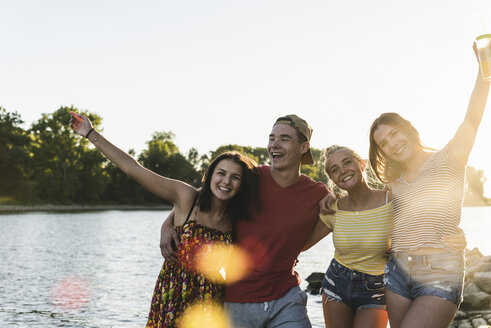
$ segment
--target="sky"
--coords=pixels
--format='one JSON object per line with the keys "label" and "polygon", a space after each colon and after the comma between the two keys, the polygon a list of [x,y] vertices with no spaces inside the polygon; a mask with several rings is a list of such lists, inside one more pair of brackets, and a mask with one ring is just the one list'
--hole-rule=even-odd
{"label": "sky", "polygon": [[[368,153],[368,130],[373,120],[382,112],[395,111],[409,119],[418,130],[425,144],[438,150],[447,143],[463,120],[478,68],[471,44],[477,35],[491,33],[491,0],[305,0],[301,1],[279,0],[218,1],[208,0],[158,1],[90,0],[83,1],[62,0],[0,0],[0,106],[19,113],[27,126],[40,118],[42,113],[51,113],[62,106],[72,106],[101,115],[104,136],[122,149],[141,151],[155,131],[172,131],[175,135],[175,142],[184,154],[194,146],[202,155],[225,143],[264,148],[273,123],[279,116],[295,113],[308,121],[314,130],[310,146],[321,149],[333,144],[350,146],[366,157]],[[469,163],[491,179],[491,156],[488,145],[491,138],[491,105],[488,104]],[[491,181],[486,184],[485,196],[491,197]]]}

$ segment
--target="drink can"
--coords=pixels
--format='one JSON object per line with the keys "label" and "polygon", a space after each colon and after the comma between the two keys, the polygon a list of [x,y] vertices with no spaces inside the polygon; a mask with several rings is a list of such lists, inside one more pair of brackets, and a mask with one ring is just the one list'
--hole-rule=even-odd
{"label": "drink can", "polygon": [[482,76],[484,80],[491,81],[491,34],[485,34],[477,37],[476,42],[478,55]]}

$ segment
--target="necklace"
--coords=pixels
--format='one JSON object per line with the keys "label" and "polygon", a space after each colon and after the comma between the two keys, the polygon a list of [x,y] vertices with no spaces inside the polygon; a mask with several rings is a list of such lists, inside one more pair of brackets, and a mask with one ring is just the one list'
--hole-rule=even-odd
{"label": "necklace", "polygon": [[355,211],[352,206],[351,203],[351,198],[349,198],[348,201],[348,205],[350,209],[353,213],[357,215],[361,213],[360,212],[359,210]]}

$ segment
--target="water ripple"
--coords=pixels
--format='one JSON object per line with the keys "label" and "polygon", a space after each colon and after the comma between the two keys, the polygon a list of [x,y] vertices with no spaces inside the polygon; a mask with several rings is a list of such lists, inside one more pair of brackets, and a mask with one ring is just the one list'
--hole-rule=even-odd
{"label": "water ripple", "polygon": [[[0,326],[17,327],[141,327],[145,325],[155,282],[163,261],[158,245],[161,224],[168,212],[146,211],[107,211],[83,213],[33,213],[0,215]],[[491,247],[488,243],[483,227],[488,225],[491,209],[464,209],[463,227],[470,247],[478,246],[485,255],[491,254]],[[297,270],[304,280],[312,271],[324,271],[333,255],[331,238],[326,238],[308,252],[301,254]],[[321,296],[309,296],[308,305],[309,315],[314,327],[323,327]],[[307,288],[304,281],[300,287]],[[56,287],[64,283],[63,288]]]}

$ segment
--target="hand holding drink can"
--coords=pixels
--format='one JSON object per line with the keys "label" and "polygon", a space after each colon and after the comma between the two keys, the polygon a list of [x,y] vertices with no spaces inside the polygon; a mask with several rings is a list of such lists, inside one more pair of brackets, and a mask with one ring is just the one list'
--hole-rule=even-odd
{"label": "hand holding drink can", "polygon": [[484,80],[491,81],[491,34],[484,34],[476,38],[477,52],[479,60],[482,76]]}

